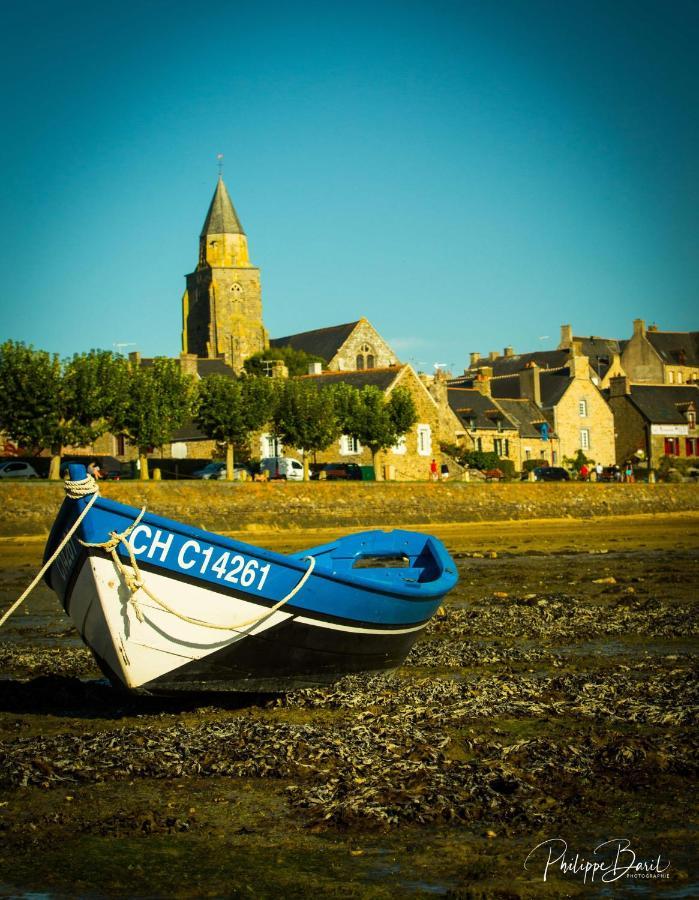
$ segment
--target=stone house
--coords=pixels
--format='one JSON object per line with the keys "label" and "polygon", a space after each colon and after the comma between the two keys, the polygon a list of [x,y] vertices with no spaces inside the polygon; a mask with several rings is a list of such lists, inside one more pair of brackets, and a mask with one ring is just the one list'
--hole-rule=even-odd
{"label": "stone house", "polygon": [[290,347],[319,357],[324,360],[323,370],[334,371],[347,371],[390,367],[396,365],[398,361],[395,353],[366,318],[362,318],[356,321],[340,325],[308,331],[270,340],[270,346],[275,348]]}
{"label": "stone house", "polygon": [[471,386],[462,385],[448,387],[448,403],[460,425],[456,433],[457,443],[466,450],[494,452],[501,458],[510,459],[517,470],[521,470],[525,461],[529,459],[543,459],[552,465],[557,461],[559,449],[558,439],[541,409],[527,398],[507,399],[495,399],[491,393],[491,379],[486,375],[474,379]]}
{"label": "stone house", "polygon": [[[387,398],[399,386],[406,389],[412,397],[418,416],[416,423],[397,445],[380,454],[380,471],[386,480],[429,480],[431,459],[439,456],[439,413],[437,403],[409,364],[388,367],[349,371],[339,370],[310,374],[300,378],[311,381],[321,387],[342,382],[360,389],[367,385],[377,387]],[[362,466],[372,466],[372,458],[370,450],[345,434],[326,450],[316,454],[315,461],[319,463],[340,461],[356,463]],[[260,433],[257,445],[253,445],[253,452],[259,452],[260,457],[278,454],[292,455],[300,459],[300,453],[291,448],[285,448],[274,442],[270,433]]]}
{"label": "stone house", "polygon": [[633,336],[624,345],[620,360],[624,372],[634,384],[646,383],[655,384],[685,384],[699,381],[699,332],[669,332],[659,331],[656,326],[647,327],[642,319],[635,319],[633,325]]}
{"label": "stone house", "polygon": [[[480,372],[482,378],[490,379],[490,391],[493,399],[530,399],[542,412],[558,439],[558,447],[551,450],[552,462],[559,465],[565,458],[573,458],[580,449],[590,458],[607,466],[615,461],[614,425],[612,412],[593,377],[589,359],[583,354],[580,342],[574,340],[570,348],[519,355],[507,348],[502,356],[491,354],[488,364],[477,370],[469,369],[462,377],[451,382],[453,386],[467,382]],[[472,362],[483,360],[472,355]]]}
{"label": "stone house", "polygon": [[632,384],[627,376],[620,376],[611,380],[609,391],[609,404],[613,411],[617,438],[617,463],[621,465],[628,460],[645,458],[650,468],[656,468],[664,456],[696,459],[699,455],[699,432],[697,428],[697,409],[699,405],[699,385]]}

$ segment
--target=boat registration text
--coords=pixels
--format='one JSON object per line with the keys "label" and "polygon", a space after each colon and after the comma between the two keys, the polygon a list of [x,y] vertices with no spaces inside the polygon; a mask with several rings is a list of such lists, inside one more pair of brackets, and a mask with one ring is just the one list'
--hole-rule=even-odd
{"label": "boat registration text", "polygon": [[247,558],[240,554],[224,550],[193,539],[187,539],[180,543],[175,541],[175,534],[152,528],[144,524],[139,524],[129,536],[129,543],[135,556],[154,560],[163,564],[174,564],[182,571],[207,577],[215,576],[218,580],[247,588],[262,590],[271,568],[271,563],[260,564],[255,558]]}

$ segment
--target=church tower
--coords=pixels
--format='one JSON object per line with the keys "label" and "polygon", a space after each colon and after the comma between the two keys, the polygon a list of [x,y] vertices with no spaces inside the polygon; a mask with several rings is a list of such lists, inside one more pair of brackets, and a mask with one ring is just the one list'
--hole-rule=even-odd
{"label": "church tower", "polygon": [[200,235],[198,264],[196,270],[186,276],[186,288],[183,298],[183,351],[202,358],[222,358],[238,372],[242,370],[244,361],[255,353],[269,346],[268,335],[263,323],[260,278],[259,269],[250,263],[246,236],[238,218],[223,180],[220,176]]}

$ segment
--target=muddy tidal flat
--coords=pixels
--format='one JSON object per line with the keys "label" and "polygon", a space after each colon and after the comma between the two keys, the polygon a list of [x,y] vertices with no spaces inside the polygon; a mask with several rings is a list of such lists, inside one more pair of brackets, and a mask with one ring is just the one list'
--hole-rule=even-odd
{"label": "muddy tidal flat", "polygon": [[[280,897],[381,898],[694,897],[699,895],[696,786],[699,767],[696,682],[699,590],[699,518],[679,513],[671,516],[436,527],[457,560],[461,581],[400,670],[391,676],[349,678],[327,690],[301,690],[282,696],[205,696],[164,699],[119,695],[106,684],[52,594],[42,585],[0,633],[0,897]],[[39,568],[43,546],[39,539],[0,540],[0,609],[6,609]],[[287,550],[318,543],[316,533],[256,535],[256,542]]]}

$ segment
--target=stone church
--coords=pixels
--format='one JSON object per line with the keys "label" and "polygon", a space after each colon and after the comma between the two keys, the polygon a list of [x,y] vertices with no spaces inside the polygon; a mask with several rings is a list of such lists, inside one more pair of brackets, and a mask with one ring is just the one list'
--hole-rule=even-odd
{"label": "stone church", "polygon": [[270,340],[263,321],[260,270],[251,263],[246,236],[223,180],[220,176],[199,239],[199,258],[196,270],[186,276],[186,288],[182,301],[183,316],[182,347],[185,355],[199,359],[216,359],[222,361],[236,373],[240,373],[247,358],[270,347],[293,347],[324,359],[324,368],[332,371],[382,368],[396,365],[398,361],[394,353],[365,317],[350,323],[314,330]]}
{"label": "stone church", "polygon": [[182,300],[183,312],[182,342],[184,351],[199,358],[221,358],[236,372],[240,372],[246,359],[269,346],[269,338],[263,323],[260,272],[250,261],[247,240],[223,180],[220,176],[199,239],[199,259],[195,271],[186,276],[186,289]]}

